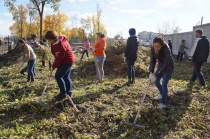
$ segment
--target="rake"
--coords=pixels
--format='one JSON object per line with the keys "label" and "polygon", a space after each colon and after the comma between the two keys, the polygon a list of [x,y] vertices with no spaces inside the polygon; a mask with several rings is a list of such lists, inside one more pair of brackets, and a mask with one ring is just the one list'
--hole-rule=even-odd
{"label": "rake", "polygon": [[[140,128],[145,128],[145,126],[136,124],[137,120],[143,105],[147,92],[148,93],[150,85],[151,85],[151,82],[149,82],[148,87],[147,87],[142,100],[141,103],[138,108],[138,111],[133,122],[134,123],[130,123],[126,122],[122,124],[125,124],[130,126],[134,126]],[[139,101],[140,103],[140,100]]]}

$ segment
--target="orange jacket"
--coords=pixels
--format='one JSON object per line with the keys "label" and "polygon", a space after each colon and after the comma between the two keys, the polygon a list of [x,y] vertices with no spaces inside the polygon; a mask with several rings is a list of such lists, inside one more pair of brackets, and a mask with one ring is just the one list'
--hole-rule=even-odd
{"label": "orange jacket", "polygon": [[95,50],[93,51],[93,55],[96,56],[104,56],[105,55],[106,43],[106,39],[102,38],[98,40],[94,46]]}

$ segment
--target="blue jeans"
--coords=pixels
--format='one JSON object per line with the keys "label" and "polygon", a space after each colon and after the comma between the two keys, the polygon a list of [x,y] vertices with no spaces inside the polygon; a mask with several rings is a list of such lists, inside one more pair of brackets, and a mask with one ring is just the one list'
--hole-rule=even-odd
{"label": "blue jeans", "polygon": [[205,81],[201,68],[202,68],[202,64],[204,63],[201,62],[196,62],[198,63],[194,63],[194,70],[193,74],[191,78],[191,81],[195,81],[198,76],[199,83],[201,86],[205,86]]}
{"label": "blue jeans", "polygon": [[26,72],[28,69],[28,82],[29,80],[34,81],[35,69],[36,63],[36,59],[35,59],[28,61],[28,62],[27,66],[23,69],[22,68],[21,72]]}
{"label": "blue jeans", "polygon": [[134,65],[135,61],[127,60],[128,72],[128,79],[131,80],[131,79],[134,80],[135,78],[135,74]]}
{"label": "blue jeans", "polygon": [[[27,66],[20,71],[23,73],[24,73],[28,70],[28,66]],[[34,65],[33,71],[34,75],[36,75],[35,72],[36,67]],[[35,63],[35,65],[36,65],[36,64]]]}
{"label": "blue jeans", "polygon": [[106,60],[106,56],[96,56],[94,57],[95,61],[96,73],[97,80],[98,79],[101,81],[103,81],[104,77],[104,69],[103,69],[105,58]]}
{"label": "blue jeans", "polygon": [[[166,100],[168,95],[168,84],[170,79],[171,79],[173,72],[174,71],[169,71],[171,72],[163,73],[159,74],[156,78],[156,80],[155,84],[159,91],[162,96],[161,103],[165,104],[164,105],[166,104]],[[163,78],[162,82],[162,86],[160,83],[161,78]]]}
{"label": "blue jeans", "polygon": [[82,60],[84,56],[85,53],[87,57],[89,57],[88,52],[88,50],[83,50],[82,55],[80,60]]}
{"label": "blue jeans", "polygon": [[56,73],[55,74],[55,78],[60,89],[60,93],[64,95],[66,95],[66,93],[71,93],[72,91],[72,82],[70,77],[71,69],[73,64],[69,64],[71,65],[64,65],[58,68],[57,69]]}

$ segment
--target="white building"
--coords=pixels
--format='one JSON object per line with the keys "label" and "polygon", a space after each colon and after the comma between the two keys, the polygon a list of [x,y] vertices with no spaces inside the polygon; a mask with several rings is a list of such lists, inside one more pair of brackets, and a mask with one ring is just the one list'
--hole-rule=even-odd
{"label": "white building", "polygon": [[139,40],[141,46],[142,45],[144,46],[151,45],[153,39],[158,36],[158,33],[151,32],[145,31],[141,32],[139,32],[137,36]]}

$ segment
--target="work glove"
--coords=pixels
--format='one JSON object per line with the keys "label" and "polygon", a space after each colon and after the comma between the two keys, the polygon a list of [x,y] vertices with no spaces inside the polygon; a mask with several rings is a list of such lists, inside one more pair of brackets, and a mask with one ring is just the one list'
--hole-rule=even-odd
{"label": "work glove", "polygon": [[156,78],[155,74],[151,73],[150,72],[149,78],[151,82],[151,83],[155,83],[156,79]]}

